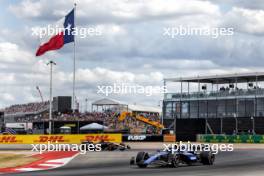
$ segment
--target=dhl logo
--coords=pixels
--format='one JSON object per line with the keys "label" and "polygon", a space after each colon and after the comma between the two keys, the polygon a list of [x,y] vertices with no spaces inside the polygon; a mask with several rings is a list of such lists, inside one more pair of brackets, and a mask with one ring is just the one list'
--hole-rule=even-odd
{"label": "dhl logo", "polygon": [[16,138],[16,136],[2,136],[4,137],[0,137],[0,143],[17,143],[18,141]]}
{"label": "dhl logo", "polygon": [[110,136],[108,135],[87,135],[86,137],[85,135],[85,140],[88,141],[98,142],[102,141],[107,142],[111,141],[115,141],[115,138],[110,138]]}
{"label": "dhl logo", "polygon": [[33,142],[37,142],[42,143],[51,142],[66,142],[69,140],[65,140],[64,137],[65,136],[54,135],[56,136],[39,136],[39,139],[36,141]]}

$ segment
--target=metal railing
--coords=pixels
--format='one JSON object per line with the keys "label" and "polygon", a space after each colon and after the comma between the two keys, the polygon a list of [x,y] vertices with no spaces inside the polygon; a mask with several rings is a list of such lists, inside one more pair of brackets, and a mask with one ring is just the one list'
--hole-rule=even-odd
{"label": "metal railing", "polygon": [[178,93],[166,93],[164,99],[183,99],[202,98],[207,98],[226,97],[230,97],[249,96],[259,96],[263,95],[264,97],[264,89],[237,89],[239,90],[235,90],[217,91],[213,91],[207,92],[203,91],[199,92],[192,92],[188,94],[188,92]]}

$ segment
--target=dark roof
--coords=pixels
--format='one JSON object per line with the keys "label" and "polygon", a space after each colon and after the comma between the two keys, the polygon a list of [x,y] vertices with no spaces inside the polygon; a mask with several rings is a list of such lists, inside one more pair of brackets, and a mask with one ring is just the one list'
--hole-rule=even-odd
{"label": "dark roof", "polygon": [[238,83],[255,82],[256,80],[259,81],[264,81],[264,72],[256,72],[254,73],[242,73],[217,75],[207,76],[186,77],[178,78],[170,78],[164,79],[164,81],[169,82],[194,82],[219,84],[231,83],[235,83],[237,81]]}

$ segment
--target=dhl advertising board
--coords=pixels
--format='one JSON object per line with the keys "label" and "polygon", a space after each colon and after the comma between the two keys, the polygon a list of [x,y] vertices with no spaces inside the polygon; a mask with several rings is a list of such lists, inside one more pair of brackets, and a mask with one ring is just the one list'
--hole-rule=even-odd
{"label": "dhl advertising board", "polygon": [[79,134],[63,135],[57,134],[59,135],[0,135],[0,144],[40,144],[49,142],[52,143],[76,144],[79,144],[83,141],[90,141],[96,143],[102,141],[109,142],[113,142],[120,143],[122,140],[122,135],[120,134]]}

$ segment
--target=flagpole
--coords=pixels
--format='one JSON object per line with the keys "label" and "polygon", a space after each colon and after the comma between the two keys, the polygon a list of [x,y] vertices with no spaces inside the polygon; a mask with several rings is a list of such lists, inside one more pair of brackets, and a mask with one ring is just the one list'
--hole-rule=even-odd
{"label": "flagpole", "polygon": [[[75,73],[76,69],[76,36],[74,36],[74,51],[73,66],[73,94],[72,99],[73,113],[75,110],[75,79],[76,77]],[[76,25],[76,19],[75,21],[76,17],[75,17],[76,15],[76,8],[77,4],[75,2],[74,5],[74,28]]]}
{"label": "flagpole", "polygon": [[49,112],[49,134],[53,133],[52,132],[52,126],[51,128],[52,124],[52,71],[53,65],[56,65],[56,63],[51,60],[50,60],[48,64],[46,65],[50,65],[50,97]]}

